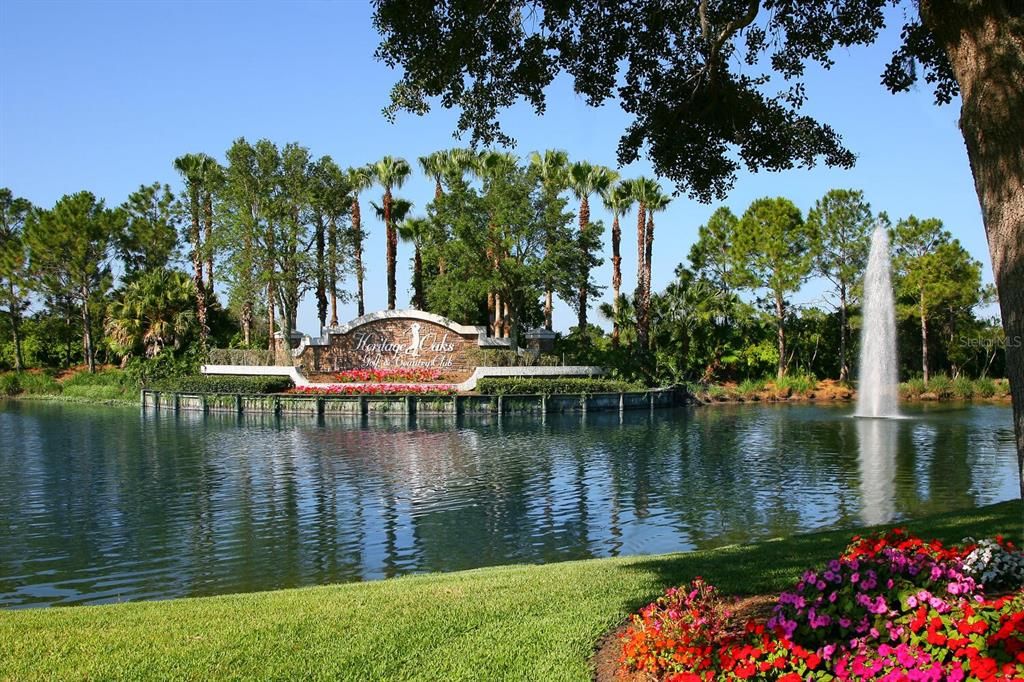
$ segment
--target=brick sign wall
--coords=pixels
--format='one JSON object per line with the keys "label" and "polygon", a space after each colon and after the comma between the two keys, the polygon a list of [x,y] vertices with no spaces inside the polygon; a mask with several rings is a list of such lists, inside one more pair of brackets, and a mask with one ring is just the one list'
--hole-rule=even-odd
{"label": "brick sign wall", "polygon": [[307,376],[332,373],[353,369],[431,369],[441,371],[446,381],[461,381],[467,378],[476,366],[473,360],[473,350],[478,347],[478,333],[463,333],[438,323],[416,318],[386,318],[367,322],[342,333],[329,333],[325,345],[311,345],[304,348],[296,361]]}

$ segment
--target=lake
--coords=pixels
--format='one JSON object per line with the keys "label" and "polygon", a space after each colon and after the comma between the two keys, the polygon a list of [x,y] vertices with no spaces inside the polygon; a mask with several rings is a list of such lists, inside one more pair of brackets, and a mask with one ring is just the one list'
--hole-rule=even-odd
{"label": "lake", "polygon": [[138,409],[0,400],[0,608],[78,604],[232,593],[497,565],[669,552],[770,538],[818,528],[881,523],[1017,498],[1016,464],[1010,408],[1002,405],[905,405],[906,420],[855,420],[850,405],[724,405],[656,411],[536,417],[368,417],[288,418],[187,413],[144,414]]}

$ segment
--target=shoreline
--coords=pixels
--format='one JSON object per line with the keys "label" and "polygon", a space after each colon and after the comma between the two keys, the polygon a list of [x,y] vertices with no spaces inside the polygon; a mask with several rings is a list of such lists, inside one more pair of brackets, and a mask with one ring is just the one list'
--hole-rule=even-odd
{"label": "shoreline", "polygon": [[[235,594],[89,606],[49,607],[0,611],[0,670],[12,679],[166,679],[170,678],[379,679],[544,679],[593,680],[592,657],[603,636],[667,588],[701,575],[728,595],[774,594],[788,587],[810,565],[824,562],[867,528],[857,526],[682,553],[589,559],[533,565],[508,565],[453,572]],[[1024,531],[1024,507],[1019,499],[872,528],[901,526],[924,537],[958,543],[965,535],[989,537],[1002,533],[1017,539]]]}

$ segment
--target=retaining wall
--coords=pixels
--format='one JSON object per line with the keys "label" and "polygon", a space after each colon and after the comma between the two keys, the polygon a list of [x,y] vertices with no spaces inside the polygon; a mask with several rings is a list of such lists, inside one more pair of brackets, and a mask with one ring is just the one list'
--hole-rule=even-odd
{"label": "retaining wall", "polygon": [[643,392],[545,395],[464,395],[442,396],[417,395],[403,396],[360,396],[276,394],[266,395],[180,393],[146,390],[142,391],[141,402],[144,409],[154,411],[174,411],[232,413],[304,415],[322,417],[334,415],[395,415],[538,414],[600,412],[667,408],[686,403],[688,396],[673,389],[654,389]]}

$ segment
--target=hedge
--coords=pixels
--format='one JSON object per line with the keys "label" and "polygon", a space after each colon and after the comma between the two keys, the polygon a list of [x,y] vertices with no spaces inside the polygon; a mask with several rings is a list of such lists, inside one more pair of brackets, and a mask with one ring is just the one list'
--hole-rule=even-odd
{"label": "hedge", "polygon": [[481,394],[489,395],[578,394],[613,393],[642,391],[647,389],[641,384],[609,379],[591,378],[561,378],[509,377],[495,378],[481,378],[477,383],[476,389]]}
{"label": "hedge", "polygon": [[242,394],[258,394],[279,393],[287,390],[292,387],[292,381],[289,377],[269,376],[235,376],[213,375],[197,375],[163,380],[148,387],[154,390],[183,393],[219,393]]}

